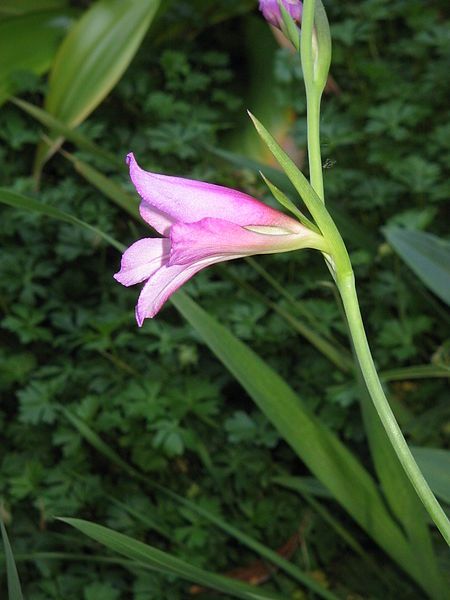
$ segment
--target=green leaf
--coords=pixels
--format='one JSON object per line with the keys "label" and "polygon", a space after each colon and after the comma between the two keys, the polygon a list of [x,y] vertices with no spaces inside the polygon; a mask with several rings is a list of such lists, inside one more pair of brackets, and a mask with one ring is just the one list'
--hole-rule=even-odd
{"label": "green leaf", "polygon": [[289,198],[266,177],[263,172],[260,172],[261,176],[275,198],[280,204],[296,216],[301,223],[314,231],[319,232],[317,227],[301,212]]}
{"label": "green leaf", "polygon": [[419,231],[403,229],[396,227],[385,227],[383,231],[389,243],[405,262],[410,267],[423,283],[445,303],[450,305],[450,242],[431,234]]}
{"label": "green leaf", "polygon": [[365,385],[361,372],[358,369],[358,384],[360,401],[364,423],[364,428],[367,434],[372,459],[385,497],[393,513],[402,525],[411,544],[415,549],[417,564],[417,572],[432,596],[438,598],[443,596],[443,583],[441,579],[429,532],[427,515],[390,442]]}
{"label": "green leaf", "polygon": [[306,409],[291,388],[255,353],[182,292],[178,292],[171,299],[175,306],[239,382],[287,442],[313,473],[328,489],[336,499],[382,548],[404,567],[414,579],[420,579],[411,550],[402,533],[390,516],[371,477],[345,446]]}
{"label": "green leaf", "polygon": [[37,75],[41,75],[49,69],[55,55],[61,39],[71,23],[73,12],[53,10],[49,11],[27,14],[0,21],[0,105],[19,88],[14,75],[23,72],[31,72]]}
{"label": "green leaf", "polygon": [[434,493],[447,503],[450,504],[450,451],[445,449],[421,447],[410,447],[413,455]]}
{"label": "green leaf", "polygon": [[450,378],[450,368],[445,366],[429,364],[425,364],[389,370],[380,373],[380,377],[384,382],[416,379],[435,378]]}
{"label": "green leaf", "polygon": [[[233,152],[217,148],[210,146],[205,147],[209,152],[230,164],[238,167],[241,169],[248,169],[256,174],[262,172],[283,192],[288,195],[295,194],[295,189],[288,178],[281,170],[262,163]],[[327,200],[327,204],[328,208],[344,237],[354,246],[366,249],[372,253],[376,251],[378,245],[371,231],[367,230],[364,226],[345,211],[342,207],[338,206]]]}
{"label": "green leaf", "polygon": [[92,5],[73,28],[61,46],[55,60],[50,76],[49,91],[45,101],[46,110],[70,126],[74,127],[83,121],[100,103],[111,90],[123,74],[137,50],[159,6],[159,0],[130,0],[126,3],[116,0],[99,0]]}
{"label": "green leaf", "polygon": [[112,550],[156,571],[176,576],[191,582],[229,594],[234,597],[251,600],[283,600],[283,597],[273,593],[269,593],[246,584],[203,570],[167,553],[122,534],[113,531],[100,525],[83,520],[68,518],[61,518],[60,520],[74,527],[89,537],[106,546]]}
{"label": "green leaf", "polygon": [[4,188],[0,188],[0,202],[13,207],[24,210],[31,211],[82,227],[89,230],[97,236],[103,239],[121,252],[124,250],[124,246],[107,234],[95,227],[75,217],[70,214],[48,205],[42,203],[34,199]]}
{"label": "green leaf", "polygon": [[[334,595],[323,588],[297,567],[263,544],[245,534],[238,529],[201,506],[173,492],[165,487],[154,482],[128,464],[89,427],[83,420],[63,407],[60,408],[62,412],[87,442],[114,464],[131,476],[136,478],[151,489],[159,491],[186,507],[204,517],[234,538],[286,572],[298,581],[324,598],[334,599]],[[112,498],[113,502],[119,505],[137,519],[144,521],[146,525],[154,529],[166,537],[166,535],[148,515],[141,515],[129,507]]]}
{"label": "green leaf", "polygon": [[[159,6],[160,0],[129,0],[125,2],[118,0],[97,0],[83,15],[63,42],[57,54],[49,77],[49,89],[44,106],[47,111],[70,127],[74,127],[81,123],[103,100],[118,81],[128,67],[151,23]],[[47,147],[42,145],[38,149],[34,171],[38,174],[47,154]]]}
{"label": "green leaf", "polygon": [[157,489],[184,506],[202,516],[249,548],[256,552],[262,557],[280,568],[322,598],[332,600],[336,600],[336,596],[325,589],[310,577],[302,571],[294,564],[285,559],[277,553],[251,537],[229,523],[217,515],[204,508],[199,504],[182,497],[168,489],[160,485],[151,483],[150,485]]}
{"label": "green leaf", "polygon": [[5,556],[7,577],[8,595],[9,600],[23,600],[23,594],[22,596],[21,586],[12,550],[4,524],[2,519],[0,517],[0,526],[4,549]]}

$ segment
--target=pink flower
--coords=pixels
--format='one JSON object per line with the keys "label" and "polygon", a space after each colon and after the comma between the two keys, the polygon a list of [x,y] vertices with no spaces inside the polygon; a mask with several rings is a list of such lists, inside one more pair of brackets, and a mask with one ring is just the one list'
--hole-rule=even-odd
{"label": "pink flower", "polygon": [[[274,26],[280,29],[283,22],[278,0],[259,0],[259,8],[266,20]],[[294,21],[300,23],[302,15],[302,2],[299,0],[281,0],[284,6]]]}
{"label": "pink flower", "polygon": [[136,318],[140,327],[145,319],[154,317],[168,298],[183,284],[200,270],[212,264],[255,254],[273,253],[308,247],[323,249],[323,238],[294,219],[261,203],[247,194],[228,188],[198,181],[151,173],[140,168],[132,153],[127,156],[131,178],[141,198],[140,211],[141,217],[164,237],[158,238],[142,238],[132,245],[123,253],[120,271],[114,275],[116,280],[126,286],[146,282],[140,294],[136,309]]}

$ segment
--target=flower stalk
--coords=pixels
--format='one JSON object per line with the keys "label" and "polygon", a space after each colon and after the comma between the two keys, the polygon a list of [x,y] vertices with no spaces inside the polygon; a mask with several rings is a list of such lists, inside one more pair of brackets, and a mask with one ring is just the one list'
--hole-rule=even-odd
{"label": "flower stalk", "polygon": [[[336,227],[331,226],[328,220],[316,219],[324,237],[330,242],[334,264],[334,276],[343,304],[355,353],[366,385],[372,401],[390,442],[406,474],[427,511],[446,541],[450,546],[450,522],[426,481],[413,456],[391,409],[380,381],[371,353],[362,319],[356,291],[354,275],[345,245]],[[307,98],[307,112],[308,156],[310,172],[310,182],[317,195],[324,202],[323,172],[320,145],[320,102],[328,71],[329,62],[327,57],[320,59],[321,48],[325,47],[327,52],[331,46],[326,42],[326,32],[319,36],[318,56],[314,56],[315,38],[314,15],[319,13],[319,20],[322,19],[322,32],[325,28],[320,0],[305,0],[303,4],[301,47],[301,58]],[[316,1],[320,4],[316,11]]]}

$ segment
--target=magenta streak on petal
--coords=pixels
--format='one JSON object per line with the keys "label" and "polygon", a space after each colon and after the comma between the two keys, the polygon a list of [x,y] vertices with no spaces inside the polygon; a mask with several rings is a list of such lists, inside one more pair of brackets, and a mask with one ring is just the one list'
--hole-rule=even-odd
{"label": "magenta streak on petal", "polygon": [[165,238],[144,238],[134,243],[124,252],[121,262],[121,269],[113,277],[124,286],[129,286],[144,281],[150,277],[168,260],[170,249],[170,241]]}
{"label": "magenta streak on petal", "polygon": [[176,222],[192,223],[207,217],[212,217],[226,220],[239,225],[263,225],[283,227],[297,231],[298,222],[280,212],[265,205],[247,194],[225,187],[193,180],[150,173],[140,168],[131,152],[127,158],[130,169],[130,176],[143,201],[141,205],[141,214],[146,221],[161,233],[166,234],[169,224]]}
{"label": "magenta streak on petal", "polygon": [[229,255],[238,255],[242,256],[287,251],[298,247],[299,240],[305,238],[306,229],[299,224],[299,232],[295,234],[288,232],[281,234],[256,233],[233,223],[221,219],[211,218],[206,218],[194,223],[177,223],[172,226],[170,232],[171,245],[169,265],[179,265],[191,263],[213,256],[223,256],[225,261]]}
{"label": "magenta streak on petal", "polygon": [[144,286],[140,294],[136,308],[136,319],[139,326],[142,326],[144,320],[155,316],[170,296],[180,287],[194,275],[201,270],[215,263],[240,257],[239,255],[235,256],[230,255],[226,257],[213,257],[204,259],[193,264],[183,265],[163,266],[154,273]]}

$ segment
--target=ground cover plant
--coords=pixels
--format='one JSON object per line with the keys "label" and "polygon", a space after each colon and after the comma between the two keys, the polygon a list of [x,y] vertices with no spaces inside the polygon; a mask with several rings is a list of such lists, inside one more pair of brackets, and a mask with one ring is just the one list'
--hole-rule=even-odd
{"label": "ground cover plant", "polygon": [[[294,156],[306,174],[306,106],[298,60],[291,48],[265,24],[254,2],[133,2],[127,7],[107,0],[93,3],[61,2],[3,3],[0,26],[4,33],[42,36],[32,63],[12,51],[0,70],[3,106],[0,111],[2,210],[1,304],[2,308],[1,415],[1,513],[13,551],[6,542],[2,591],[14,587],[13,553],[25,598],[150,598],[221,597],[210,588],[225,590],[227,597],[343,597],[446,598],[447,548],[400,471],[355,372],[346,326],[328,272],[312,252],[276,254],[218,266],[198,274],[162,313],[138,331],[133,320],[134,291],[122,289],[111,279],[121,260],[117,249],[149,234],[136,216],[137,198],[125,170],[124,157],[131,148],[152,171],[181,175],[238,188],[277,207],[258,173],[259,169],[294,201],[292,190],[247,121],[245,109],[250,108]],[[443,206],[448,197],[447,20],[444,3],[368,0],[360,3],[326,3],[333,39],[333,61],[321,118],[323,167],[327,201],[349,247],[371,345],[392,407],[435,494],[449,504],[448,463],[449,406],[446,400],[448,371],[448,251]],[[146,543],[146,548],[134,545],[124,560],[53,517],[86,519]],[[324,443],[342,460],[343,477],[335,468],[321,471]],[[284,405],[292,410],[292,435],[279,420]],[[109,537],[109,546],[123,551],[124,538]],[[96,62],[86,61],[86,51],[97,48]],[[8,56],[8,36],[2,34],[3,56]],[[237,580],[257,584],[251,592]],[[106,531],[89,530],[98,540]],[[231,574],[225,582],[212,573]],[[175,575],[198,583],[195,588]]]}

